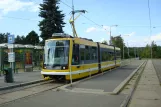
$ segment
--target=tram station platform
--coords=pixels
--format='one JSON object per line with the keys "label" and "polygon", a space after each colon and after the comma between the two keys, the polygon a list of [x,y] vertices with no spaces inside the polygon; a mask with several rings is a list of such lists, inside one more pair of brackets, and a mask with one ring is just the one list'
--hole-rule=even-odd
{"label": "tram station platform", "polygon": [[144,60],[134,60],[127,66],[125,66],[119,67],[110,71],[110,70],[103,73],[104,74],[99,74],[95,76],[84,80],[80,82],[76,83],[73,84],[71,88],[71,85],[68,85],[61,88],[61,89],[69,92],[69,91],[73,92],[77,92],[92,93],[105,93],[103,92],[111,93],[111,94],[117,90],[119,88],[121,88],[120,84],[126,84],[124,83],[126,79],[131,75],[129,74],[132,74],[136,68],[144,62]]}
{"label": "tram station platform", "polygon": [[6,83],[4,78],[6,78],[4,76],[0,76],[0,90],[2,90],[14,87],[15,86],[27,83],[35,82],[38,81],[36,82],[43,80],[42,76],[41,75],[40,71],[34,71],[32,72],[26,72],[18,73],[14,73],[13,78],[14,78],[14,82],[12,83]]}

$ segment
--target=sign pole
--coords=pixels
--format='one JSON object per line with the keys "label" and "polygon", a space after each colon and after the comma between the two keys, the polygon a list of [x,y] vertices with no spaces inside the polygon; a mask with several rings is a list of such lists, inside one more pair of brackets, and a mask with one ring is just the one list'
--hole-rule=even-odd
{"label": "sign pole", "polygon": [[8,38],[8,47],[9,51],[8,56],[8,62],[10,62],[11,73],[12,77],[11,77],[14,82],[13,76],[14,70],[15,54],[14,51],[13,52],[14,44],[15,40],[14,35],[10,35],[9,33]]}

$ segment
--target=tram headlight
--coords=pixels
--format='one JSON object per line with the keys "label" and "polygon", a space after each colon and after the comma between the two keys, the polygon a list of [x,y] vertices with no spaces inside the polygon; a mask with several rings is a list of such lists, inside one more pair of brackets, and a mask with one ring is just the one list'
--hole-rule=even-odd
{"label": "tram headlight", "polygon": [[61,69],[63,70],[68,69],[68,66],[62,66]]}
{"label": "tram headlight", "polygon": [[43,63],[43,68],[46,69],[46,65],[44,64]]}

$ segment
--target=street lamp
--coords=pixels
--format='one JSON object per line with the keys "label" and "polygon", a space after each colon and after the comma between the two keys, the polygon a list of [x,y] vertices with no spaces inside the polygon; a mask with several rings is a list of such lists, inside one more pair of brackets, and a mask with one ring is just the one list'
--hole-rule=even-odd
{"label": "street lamp", "polygon": [[[152,48],[153,50],[152,44],[153,40],[152,42],[152,37],[151,39],[151,60],[153,57],[153,51]],[[153,30],[154,29],[157,27],[153,26]],[[152,31],[151,32],[152,34]],[[151,35],[150,34],[150,36],[151,36]]]}
{"label": "street lamp", "polygon": [[128,58],[130,58],[129,50],[129,46],[127,41],[128,51]]}
{"label": "street lamp", "polygon": [[[122,35],[123,43],[123,60],[124,58],[124,40]],[[128,35],[123,35],[126,36],[130,36]],[[120,36],[121,36],[121,35],[120,34]]]}
{"label": "street lamp", "polygon": [[110,43],[109,41],[110,45],[112,45],[112,41],[111,32],[111,27],[117,27],[119,25],[111,25],[110,28]]}

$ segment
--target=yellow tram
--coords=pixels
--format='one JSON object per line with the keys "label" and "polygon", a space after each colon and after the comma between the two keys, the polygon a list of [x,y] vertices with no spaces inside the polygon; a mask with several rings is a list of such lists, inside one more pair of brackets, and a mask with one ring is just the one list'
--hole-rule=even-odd
{"label": "yellow tram", "polygon": [[72,78],[73,79],[77,79],[85,77],[96,73],[103,72],[108,69],[113,68],[117,66],[120,66],[121,61],[120,48],[114,47],[115,46],[110,46],[96,42],[93,42],[92,40],[84,38],[72,37],[69,35],[62,33],[57,33],[53,34],[52,38],[45,41],[44,54],[44,59],[43,68],[41,72],[41,73],[44,77],[48,77],[59,80],[70,80],[70,74]]}

